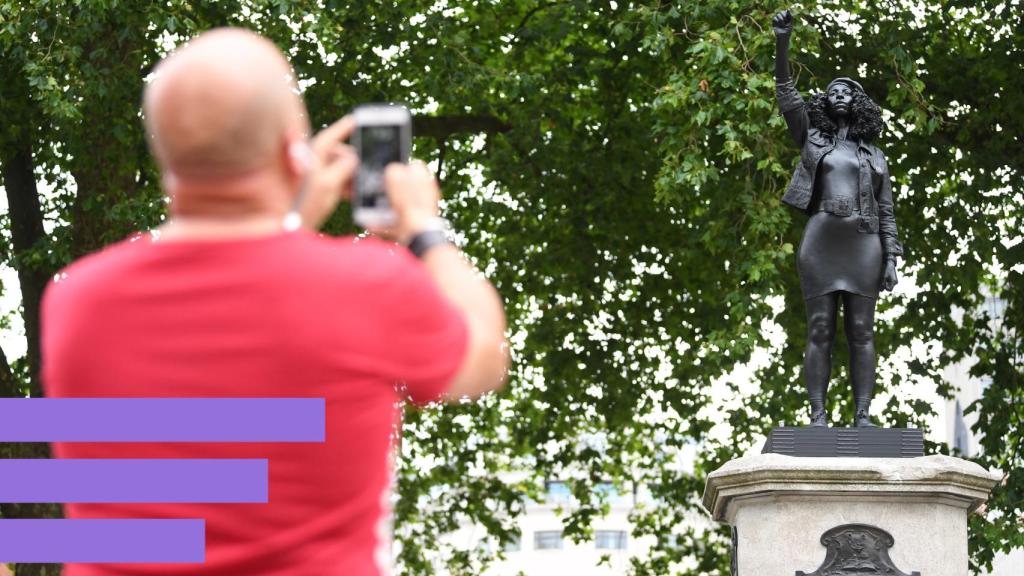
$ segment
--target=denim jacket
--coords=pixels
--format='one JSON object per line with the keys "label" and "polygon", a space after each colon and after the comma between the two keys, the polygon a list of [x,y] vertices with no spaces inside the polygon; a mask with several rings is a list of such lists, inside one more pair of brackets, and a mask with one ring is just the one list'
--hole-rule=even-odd
{"label": "denim jacket", "polygon": [[[892,260],[904,254],[898,238],[893,209],[891,180],[886,160],[882,152],[870,142],[858,141],[857,156],[860,164],[857,206],[850,206],[847,202],[823,203],[821,208],[838,216],[850,216],[855,209],[860,211],[859,232],[864,233],[879,233],[886,259]],[[805,211],[809,209],[814,189],[818,165],[824,155],[833,150],[836,144],[833,136],[812,126],[809,120],[804,101],[795,87],[793,81],[776,82],[776,94],[781,114],[786,120],[790,133],[801,150],[800,157],[789,185],[782,199],[784,203]]]}

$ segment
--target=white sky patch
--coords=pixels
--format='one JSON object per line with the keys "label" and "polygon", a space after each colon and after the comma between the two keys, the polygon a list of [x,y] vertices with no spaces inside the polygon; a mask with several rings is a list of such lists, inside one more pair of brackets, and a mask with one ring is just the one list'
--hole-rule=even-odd
{"label": "white sky patch", "polygon": [[[27,343],[23,320],[20,312],[21,302],[20,284],[16,270],[8,266],[0,266],[0,285],[2,289],[0,296],[0,315],[9,318],[10,328],[0,331],[0,345],[9,362],[24,356],[27,351]],[[37,188],[44,212],[47,204],[53,201],[61,190],[56,190],[53,185],[37,174]],[[43,222],[44,232],[51,235],[57,225],[66,223],[56,221],[54,213],[45,213]],[[0,213],[8,214],[8,202],[5,188],[0,185]],[[75,181],[68,177],[63,190],[72,194],[76,191]],[[10,243],[9,231],[4,229],[3,233]]]}
{"label": "white sky patch", "polygon": [[[16,270],[4,265],[0,270],[0,285],[4,291],[0,297],[0,315],[9,317],[10,327],[0,333],[0,345],[9,362],[21,357],[27,352],[27,343],[23,321],[20,313],[21,297],[20,286]],[[6,205],[6,196],[4,196],[4,205]]]}
{"label": "white sky patch", "polygon": [[387,47],[374,47],[373,51],[383,62],[388,62],[405,54],[409,48],[409,43],[403,40],[400,44]]}
{"label": "white sky patch", "polygon": [[424,97],[426,101],[420,108],[412,108],[411,112],[416,115],[429,115],[435,113],[439,108],[439,104],[436,100],[429,96]]}

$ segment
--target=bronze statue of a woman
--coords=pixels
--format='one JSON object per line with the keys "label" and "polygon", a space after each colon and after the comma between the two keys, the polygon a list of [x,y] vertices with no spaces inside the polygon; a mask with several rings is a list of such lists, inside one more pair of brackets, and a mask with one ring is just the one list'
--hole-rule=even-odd
{"label": "bronze statue of a woman", "polygon": [[808,329],[803,373],[811,405],[811,426],[827,426],[826,394],[831,370],[831,352],[836,333],[837,309],[842,302],[845,331],[849,346],[851,383],[856,407],[855,424],[859,427],[872,427],[869,412],[875,382],[874,311],[880,289],[891,290],[897,282],[896,261],[902,254],[894,218],[890,175],[884,155],[872,142],[883,128],[880,108],[867,96],[859,83],[843,76],[830,82],[825,92],[812,95],[805,103],[790,77],[788,55],[793,18],[788,9],[772,18],[776,39],[776,91],[778,104],[793,139],[801,149],[800,159],[782,201],[806,212],[809,216],[798,253],[798,267],[802,293],[806,306]]}

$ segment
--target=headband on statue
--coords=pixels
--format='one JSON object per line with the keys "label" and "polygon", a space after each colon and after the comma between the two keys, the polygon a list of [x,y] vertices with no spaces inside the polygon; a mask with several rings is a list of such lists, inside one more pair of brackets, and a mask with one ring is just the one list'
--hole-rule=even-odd
{"label": "headband on statue", "polygon": [[826,94],[830,91],[833,86],[840,83],[848,85],[852,89],[859,92],[864,93],[864,90],[860,84],[854,80],[848,77],[840,77],[831,81],[828,85],[826,89]]}

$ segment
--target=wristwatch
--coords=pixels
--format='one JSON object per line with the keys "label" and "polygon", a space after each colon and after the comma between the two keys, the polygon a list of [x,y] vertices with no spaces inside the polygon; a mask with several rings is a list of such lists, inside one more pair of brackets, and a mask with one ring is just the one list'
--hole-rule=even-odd
{"label": "wristwatch", "polygon": [[425,254],[432,248],[439,245],[449,244],[451,241],[449,237],[449,228],[446,220],[439,217],[435,217],[426,221],[420,231],[413,235],[408,242],[407,247],[416,257],[422,259]]}

